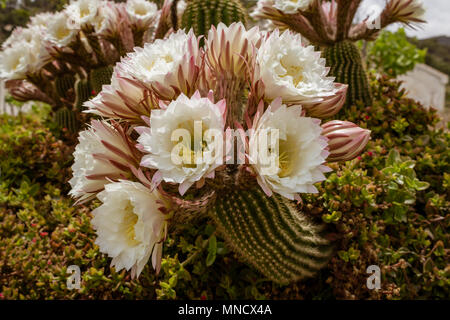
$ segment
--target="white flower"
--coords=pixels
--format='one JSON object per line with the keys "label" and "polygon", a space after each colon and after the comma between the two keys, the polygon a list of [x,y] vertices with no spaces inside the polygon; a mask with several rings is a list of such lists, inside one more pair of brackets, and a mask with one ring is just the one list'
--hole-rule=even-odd
{"label": "white flower", "polygon": [[30,22],[29,25],[32,26],[36,26],[44,30],[46,30],[50,21],[52,21],[54,14],[55,13],[48,12],[45,12],[37,14],[30,18]]}
{"label": "white flower", "polygon": [[325,59],[320,58],[320,52],[315,52],[313,46],[303,46],[301,36],[288,31],[284,32],[280,35],[278,30],[274,30],[263,42],[257,54],[258,75],[264,83],[265,87],[265,97],[269,99],[274,99],[281,96],[284,103],[293,103],[316,102],[321,101],[323,97],[333,96],[337,91],[334,85],[334,77],[327,77],[329,70],[325,65]]}
{"label": "white flower", "polygon": [[45,40],[58,47],[63,47],[69,45],[75,38],[79,31],[79,30],[76,26],[68,17],[64,12],[60,12],[62,13],[55,14],[52,20],[49,24],[45,38]]}
{"label": "white flower", "polygon": [[176,33],[171,34],[169,38],[164,40],[158,39],[153,43],[146,43],[143,48],[135,48],[135,52],[131,53],[128,53],[127,58],[123,59],[121,63],[122,67],[121,70],[126,70],[126,72],[138,80],[148,84],[154,82],[163,82],[167,74],[176,72],[178,68],[181,64],[186,63],[185,58],[185,54],[188,49],[188,43],[189,37],[182,29]]}
{"label": "white flower", "polygon": [[117,7],[114,3],[108,2],[99,8],[96,16],[92,22],[95,32],[100,35],[110,35],[115,32],[116,32],[119,27],[118,22],[119,20]]}
{"label": "white flower", "polygon": [[28,28],[16,27],[13,31],[9,38],[3,42],[2,47],[3,49],[17,45],[20,41],[20,45],[28,44],[26,45],[33,44],[35,35],[36,29]]}
{"label": "white flower", "polygon": [[145,0],[127,0],[125,8],[131,23],[137,25],[141,27],[148,27],[150,23],[152,23],[157,16],[158,9],[155,3],[150,2]]}
{"label": "white flower", "polygon": [[309,6],[310,6],[313,1],[314,0],[274,0],[274,7],[284,13],[289,14],[293,14],[299,11],[307,10]]}
{"label": "white flower", "polygon": [[[188,88],[192,89],[200,68],[201,60],[199,52],[198,41],[191,30],[187,35],[182,29],[176,33],[172,33],[168,38],[163,40],[159,39],[152,43],[146,43],[143,48],[136,47],[134,52],[128,54],[116,67],[122,76],[136,79],[149,88],[156,90],[158,94],[164,97],[164,100],[173,100],[180,92],[188,94]],[[194,93],[193,90],[190,95]]]}
{"label": "white flower", "polygon": [[70,19],[72,19],[75,24],[82,26],[93,23],[95,19],[98,12],[99,6],[107,4],[98,0],[78,0],[76,1],[71,1],[70,5],[67,6],[65,10],[68,15]]}
{"label": "white flower", "polygon": [[165,237],[167,223],[165,214],[160,211],[161,199],[157,191],[151,191],[140,184],[127,181],[121,181],[116,183],[107,184],[104,191],[98,194],[98,199],[104,203],[93,211],[93,218],[91,222],[98,236],[95,242],[102,252],[113,258],[111,264],[118,271],[122,269],[131,270],[133,278],[139,276],[151,255],[154,268],[159,271],[162,249],[162,242]]}
{"label": "white flower", "polygon": [[[140,128],[141,135],[138,141],[141,145],[141,149],[149,154],[144,156],[141,162],[141,166],[159,170],[155,176],[160,176],[163,181],[180,184],[179,188],[180,194],[184,194],[191,185],[205,177],[213,174],[215,169],[222,164],[223,150],[220,143],[223,139],[223,134],[225,122],[224,116],[226,111],[225,102],[221,101],[215,104],[211,101],[212,97],[202,99],[197,92],[191,98],[181,95],[169,104],[165,110],[152,110],[150,120],[150,128]],[[180,144],[178,133],[183,134],[183,132],[187,134]],[[221,134],[214,136],[208,134]]]}
{"label": "white flower", "polygon": [[[287,107],[286,105],[281,105],[281,99],[276,99],[268,108],[260,118],[256,117],[249,140],[250,156],[250,162],[258,175],[258,182],[267,194],[271,195],[273,191],[291,199],[297,198],[297,193],[314,193],[318,190],[314,187],[315,183],[325,180],[323,173],[329,171],[329,168],[323,165],[328,155],[326,138],[321,137],[322,129],[320,125],[320,120],[301,116],[302,110],[300,106]],[[267,143],[263,143],[267,136]]]}
{"label": "white flower", "polygon": [[79,143],[76,147],[74,154],[74,163],[72,167],[73,177],[69,182],[72,188],[69,194],[80,201],[84,201],[93,198],[95,194],[103,190],[105,184],[109,183],[110,179],[123,179],[129,176],[128,165],[137,165],[137,161],[130,143],[120,126],[116,125],[114,126],[105,121],[101,121],[93,120],[92,127],[79,133]]}
{"label": "white flower", "polygon": [[30,51],[26,43],[19,43],[11,47],[9,47],[0,53],[0,78],[10,80],[21,79],[25,79],[29,71],[29,66],[32,60],[32,55],[31,57]]}

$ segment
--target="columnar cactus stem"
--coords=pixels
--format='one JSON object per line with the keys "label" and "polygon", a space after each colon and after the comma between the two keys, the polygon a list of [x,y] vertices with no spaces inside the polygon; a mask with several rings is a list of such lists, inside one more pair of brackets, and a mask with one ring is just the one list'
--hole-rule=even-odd
{"label": "columnar cactus stem", "polygon": [[221,22],[229,26],[233,22],[237,22],[241,21],[245,25],[247,21],[247,14],[246,10],[240,2],[239,0],[190,0],[182,17],[182,28],[188,29],[193,28],[196,35],[207,35],[208,32],[212,25],[216,26]]}
{"label": "columnar cactus stem", "polygon": [[330,68],[330,75],[336,77],[336,82],[347,84],[349,85],[347,96],[346,105],[349,106],[354,104],[359,100],[363,101],[365,105],[371,105],[372,101],[372,96],[368,78],[362,58],[359,50],[353,42],[349,41],[343,41],[324,48],[324,54],[327,64]]}
{"label": "columnar cactus stem", "polygon": [[332,252],[329,242],[321,234],[322,228],[311,223],[308,218],[296,209],[289,200],[277,195],[268,198],[260,188],[241,190],[232,189],[218,196],[216,204],[209,213],[217,224],[218,228],[229,244],[245,262],[250,264],[271,280],[283,284],[313,276],[319,269],[325,266]]}

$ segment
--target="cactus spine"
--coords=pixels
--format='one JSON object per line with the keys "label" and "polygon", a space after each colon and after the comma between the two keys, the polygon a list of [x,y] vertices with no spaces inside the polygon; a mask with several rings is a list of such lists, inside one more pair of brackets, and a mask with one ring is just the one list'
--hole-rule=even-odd
{"label": "cactus spine", "polygon": [[106,84],[110,84],[111,83],[111,79],[113,72],[113,67],[111,66],[105,66],[96,69],[92,69],[90,73],[90,84],[91,88],[96,92],[94,93],[98,93],[102,90],[102,86]]}
{"label": "cactus spine", "polygon": [[313,276],[317,271],[326,265],[332,252],[329,242],[321,234],[322,228],[311,223],[306,216],[296,210],[289,200],[277,195],[268,198],[260,188],[255,188],[248,190],[230,190],[222,196],[218,196],[216,204],[209,212],[212,217],[218,225],[218,229],[223,235],[228,243],[243,260],[251,265],[271,280],[283,284]]}
{"label": "cactus spine", "polygon": [[182,17],[182,28],[188,30],[193,27],[195,35],[207,35],[211,25],[217,26],[221,22],[227,25],[229,25],[234,22],[241,22],[245,25],[247,22],[247,14],[246,10],[240,2],[239,0],[190,0],[188,3]]}
{"label": "cactus spine", "polygon": [[348,84],[349,86],[346,104],[348,106],[354,105],[357,101],[361,100],[364,104],[368,106],[372,104],[372,96],[368,78],[364,64],[361,55],[360,51],[354,43],[350,41],[343,41],[324,48],[324,57],[330,69],[330,75],[336,77],[336,82]]}

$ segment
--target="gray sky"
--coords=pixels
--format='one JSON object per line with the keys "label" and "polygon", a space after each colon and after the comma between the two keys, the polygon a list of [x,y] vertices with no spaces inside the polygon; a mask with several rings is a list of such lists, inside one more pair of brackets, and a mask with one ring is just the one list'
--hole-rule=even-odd
{"label": "gray sky", "polygon": [[[406,31],[409,36],[415,36],[420,39],[443,35],[450,36],[450,0],[422,0],[427,11],[425,17],[427,24],[424,24],[415,30],[406,27]],[[361,8],[364,13],[372,6],[376,5],[383,6],[386,0],[364,0]],[[391,30],[395,30],[400,26],[394,25],[388,29]]]}

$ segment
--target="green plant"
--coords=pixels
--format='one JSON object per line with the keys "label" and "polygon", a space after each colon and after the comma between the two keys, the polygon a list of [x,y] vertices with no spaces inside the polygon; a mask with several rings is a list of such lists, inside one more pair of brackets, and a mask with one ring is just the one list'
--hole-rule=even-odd
{"label": "green plant", "polygon": [[394,77],[405,74],[409,71],[413,70],[416,63],[424,63],[427,51],[426,49],[420,50],[413,44],[409,42],[404,29],[401,28],[396,32],[383,31],[376,41],[369,43],[367,60],[368,60],[369,65],[377,70],[388,74]]}
{"label": "green plant", "polygon": [[217,26],[221,22],[229,26],[233,22],[241,22],[245,25],[247,21],[247,14],[246,10],[242,5],[239,0],[190,0],[183,14],[181,27],[188,30],[192,27],[196,35],[207,35],[211,25]]}

